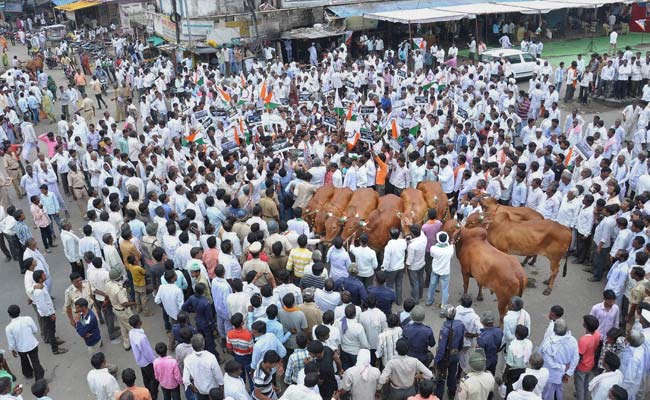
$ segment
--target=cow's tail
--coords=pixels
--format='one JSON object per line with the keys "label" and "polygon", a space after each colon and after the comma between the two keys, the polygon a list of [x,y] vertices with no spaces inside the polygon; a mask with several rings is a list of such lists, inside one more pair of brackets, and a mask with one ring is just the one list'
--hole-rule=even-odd
{"label": "cow's tail", "polygon": [[565,257],[562,273],[562,277],[566,277],[567,273],[568,262],[569,254],[569,250],[567,250],[566,254],[565,252]]}
{"label": "cow's tail", "polygon": [[519,285],[519,289],[518,296],[521,297],[523,296],[523,292],[527,284],[526,280],[527,280],[525,272],[521,271],[523,272],[518,275]]}

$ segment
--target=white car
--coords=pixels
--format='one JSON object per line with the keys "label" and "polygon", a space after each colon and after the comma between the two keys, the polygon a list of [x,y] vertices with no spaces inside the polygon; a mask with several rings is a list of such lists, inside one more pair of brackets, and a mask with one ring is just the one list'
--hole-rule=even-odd
{"label": "white car", "polygon": [[494,59],[505,58],[511,63],[511,69],[515,79],[519,79],[529,77],[533,75],[534,69],[538,60],[542,66],[544,64],[544,60],[536,57],[528,52],[523,52],[520,50],[512,48],[508,49],[499,48],[495,49],[489,49],[479,55],[479,62],[488,63]]}

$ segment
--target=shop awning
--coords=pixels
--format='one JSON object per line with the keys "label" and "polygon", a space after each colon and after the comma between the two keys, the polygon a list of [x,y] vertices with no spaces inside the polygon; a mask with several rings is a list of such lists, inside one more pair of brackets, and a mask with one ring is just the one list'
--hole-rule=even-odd
{"label": "shop awning", "polygon": [[469,18],[472,19],[476,17],[474,14],[470,14],[445,10],[443,9],[415,9],[413,10],[406,10],[379,12],[379,13],[364,14],[363,17],[369,19],[379,20],[405,24],[414,23],[429,23],[445,21],[458,20],[465,18]]}
{"label": "shop awning", "polygon": [[160,37],[155,35],[151,35],[147,40],[147,42],[151,43],[154,47],[157,47],[165,43],[164,39],[163,39]]}
{"label": "shop awning", "polygon": [[71,11],[75,11],[86,8],[99,5],[103,3],[96,1],[78,1],[76,2],[67,4],[55,7],[56,9],[69,12]]}
{"label": "shop awning", "polygon": [[343,35],[345,30],[326,25],[323,26],[315,27],[299,28],[284,32],[281,34],[281,38],[286,39],[317,39],[322,38]]}

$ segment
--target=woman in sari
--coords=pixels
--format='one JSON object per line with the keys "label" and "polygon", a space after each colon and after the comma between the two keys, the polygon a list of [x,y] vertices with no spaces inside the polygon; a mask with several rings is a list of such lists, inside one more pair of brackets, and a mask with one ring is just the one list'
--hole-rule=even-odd
{"label": "woman in sari", "polygon": [[42,108],[47,117],[50,122],[56,122],[56,118],[53,111],[53,100],[52,95],[50,91],[46,89],[42,89]]}

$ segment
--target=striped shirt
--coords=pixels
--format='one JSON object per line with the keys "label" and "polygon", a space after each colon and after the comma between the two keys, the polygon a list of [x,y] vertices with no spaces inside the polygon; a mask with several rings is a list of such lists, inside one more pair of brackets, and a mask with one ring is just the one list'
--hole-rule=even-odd
{"label": "striped shirt", "polygon": [[304,270],[306,266],[312,263],[312,252],[306,248],[295,248],[290,251],[286,267],[288,271],[293,271],[295,276],[299,278],[302,278],[304,274]]}
{"label": "striped shirt", "polygon": [[[277,399],[277,395],[273,388],[272,378],[273,376],[272,371],[267,371],[260,366],[254,371],[253,381],[255,389],[260,389],[261,394],[271,399]],[[254,393],[252,397],[256,400],[258,400]]]}
{"label": "striped shirt", "polygon": [[375,352],[376,356],[382,359],[383,365],[385,365],[393,358],[397,355],[396,350],[396,343],[402,336],[402,327],[395,327],[393,328],[389,328],[381,333],[379,334],[377,348]]}
{"label": "striped shirt", "polygon": [[251,355],[253,351],[254,342],[253,337],[250,331],[246,329],[242,328],[235,328],[227,332],[227,340],[226,344],[227,348],[232,350],[234,354],[242,356]]}

